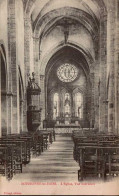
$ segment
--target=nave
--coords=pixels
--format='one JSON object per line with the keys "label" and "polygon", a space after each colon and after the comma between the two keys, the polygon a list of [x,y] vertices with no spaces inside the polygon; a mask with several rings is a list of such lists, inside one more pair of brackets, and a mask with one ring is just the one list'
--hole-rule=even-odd
{"label": "nave", "polygon": [[23,167],[23,173],[21,174],[17,174],[14,176],[14,180],[17,179],[15,180],[19,179],[22,182],[35,182],[33,181],[40,182],[44,182],[42,181],[49,182],[55,182],[59,181],[68,182],[68,181],[72,182],[76,182],[78,181],[78,177],[77,172],[79,168],[79,167],[78,163],[75,162],[73,158],[73,142],[71,138],[71,136],[56,135],[56,141],[54,141],[52,145],[38,157],[32,157],[31,162],[25,167]]}
{"label": "nave", "polygon": [[[89,173],[93,181],[99,180],[102,184],[109,179],[113,181],[118,179],[119,171],[119,43],[119,0],[0,0],[0,184],[2,179],[11,185],[13,183],[27,181],[37,182],[65,181],[91,181]],[[7,187],[3,182],[2,186],[5,192]],[[68,137],[62,133],[70,132]],[[86,136],[83,130],[87,130]],[[74,131],[71,139],[71,131]],[[56,136],[55,141],[54,129]]]}

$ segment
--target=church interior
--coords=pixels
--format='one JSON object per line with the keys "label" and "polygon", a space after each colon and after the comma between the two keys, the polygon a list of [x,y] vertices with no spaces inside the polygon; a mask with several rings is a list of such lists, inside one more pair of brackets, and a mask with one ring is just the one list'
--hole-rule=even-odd
{"label": "church interior", "polygon": [[94,180],[98,179],[103,181],[118,178],[119,170],[119,0],[0,0],[0,104],[0,176],[10,181],[16,179],[36,182],[64,181],[83,181],[92,179]]}

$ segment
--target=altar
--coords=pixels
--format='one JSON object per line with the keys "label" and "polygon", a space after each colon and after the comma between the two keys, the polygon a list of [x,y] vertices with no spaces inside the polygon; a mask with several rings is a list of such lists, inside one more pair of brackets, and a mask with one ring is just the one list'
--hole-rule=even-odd
{"label": "altar", "polygon": [[74,131],[81,129],[81,128],[80,124],[76,124],[72,123],[73,124],[55,124],[55,133],[58,134],[66,133],[67,134],[71,134],[73,130]]}
{"label": "altar", "polygon": [[72,126],[74,127],[76,126],[80,127],[80,122],[78,117],[72,117],[68,114],[63,117],[57,117],[56,120],[56,124],[55,124],[58,128],[59,126],[62,127],[67,127],[65,126],[69,127],[73,127]]}

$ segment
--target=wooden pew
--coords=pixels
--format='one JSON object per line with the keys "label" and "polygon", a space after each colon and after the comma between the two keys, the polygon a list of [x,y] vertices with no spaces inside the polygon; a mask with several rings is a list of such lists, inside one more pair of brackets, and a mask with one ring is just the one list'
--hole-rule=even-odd
{"label": "wooden pew", "polygon": [[80,178],[82,180],[89,174],[97,176],[101,176],[104,180],[108,174],[109,176],[116,174],[116,176],[119,172],[119,136],[117,135],[107,135],[101,134],[95,135],[95,136],[90,134],[86,135],[85,136],[80,134],[77,132],[73,132],[72,138],[74,142],[74,159],[79,162],[80,168],[80,169],[78,172],[78,178]]}
{"label": "wooden pew", "polygon": [[7,140],[3,139],[5,140],[0,140],[0,145],[5,145],[7,148],[12,150],[12,153],[7,155],[10,156],[11,156],[12,164],[12,171],[14,174],[19,171],[20,172],[22,172],[23,156],[22,158],[22,143],[21,141],[17,141]]}
{"label": "wooden pew", "polygon": [[[82,180],[87,177],[96,177],[101,176],[104,180],[105,178],[105,164],[106,164],[104,155],[103,154],[103,150],[96,146],[80,146],[80,170],[78,170],[78,180]],[[92,151],[93,148],[93,153]]]}
{"label": "wooden pew", "polygon": [[21,151],[22,155],[21,153],[22,158],[22,163],[25,164],[29,163],[30,161],[30,149],[28,148],[30,148],[28,144],[27,139],[23,138],[25,139],[21,138],[23,139],[19,138],[15,137],[17,138],[14,137],[6,137],[8,138],[4,138],[0,139],[1,140],[7,143],[8,142],[9,142],[13,143],[17,145],[17,149],[16,150],[18,151],[17,154],[19,153],[19,155]]}
{"label": "wooden pew", "polygon": [[51,145],[49,144],[53,144],[52,143],[55,139],[55,131],[51,129],[52,130],[48,130],[44,129],[42,130],[37,130],[35,134],[36,145],[35,146],[37,154],[41,154],[41,152],[44,152],[42,151],[47,150],[47,148]]}
{"label": "wooden pew", "polygon": [[9,144],[5,145],[6,144],[0,144],[0,173],[1,175],[5,175],[8,180],[11,180],[13,176],[13,174],[15,163],[13,157],[13,150],[14,146],[13,144]]}
{"label": "wooden pew", "polygon": [[32,153],[36,155],[34,156],[39,156],[42,152],[48,148],[49,143],[51,144],[54,140],[54,134],[55,134],[54,130],[45,131],[47,130],[45,130],[39,131],[38,130],[32,133],[11,134],[10,134],[4,137],[0,138],[0,173],[1,175],[5,175],[7,179],[12,179],[13,175],[18,172],[22,173],[22,167],[30,162],[31,155]]}
{"label": "wooden pew", "polygon": [[15,146],[14,148],[12,157],[13,157],[15,164],[13,171],[14,175],[17,172],[22,172],[22,167],[23,163],[25,165],[29,163],[30,162],[31,152],[30,153],[31,143],[32,142],[31,139],[32,137],[27,134],[10,134],[12,135],[7,135],[7,137],[4,137],[0,138],[0,143],[6,145],[10,144],[14,144]]}

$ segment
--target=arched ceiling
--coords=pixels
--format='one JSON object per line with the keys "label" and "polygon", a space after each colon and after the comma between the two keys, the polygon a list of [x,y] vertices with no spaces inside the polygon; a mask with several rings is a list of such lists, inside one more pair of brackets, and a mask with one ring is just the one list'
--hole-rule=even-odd
{"label": "arched ceiling", "polygon": [[[97,2],[90,0],[66,0],[68,1],[64,0],[36,0],[32,9],[32,17],[33,21],[35,21],[38,15],[39,15],[39,17],[44,17],[42,16],[49,12],[55,9],[57,9],[65,7],[72,7],[83,10],[84,11],[92,15],[95,15],[99,20],[100,14],[100,10],[98,4],[95,3]],[[40,15],[39,14],[40,13]]]}
{"label": "arched ceiling", "polygon": [[[98,29],[97,31],[96,27],[99,27],[99,23],[101,11],[100,8],[104,8],[105,6],[103,0],[23,0],[24,4],[24,8],[26,13],[28,12],[31,17],[32,21],[33,31],[37,30],[36,34],[40,36],[41,36],[46,32],[43,32],[48,30],[46,29],[52,29],[62,17],[67,17],[73,19],[74,19],[84,25],[91,34],[92,37],[94,32],[95,35],[99,34],[98,33]],[[72,11],[67,11],[67,10],[71,10]]]}
{"label": "arched ceiling", "polygon": [[[100,27],[100,19],[102,16],[103,10],[106,11],[106,8],[103,0],[22,0],[24,1],[24,5],[25,13],[28,13],[31,18],[32,23],[33,35],[34,37],[39,38],[39,47],[44,46],[44,42],[48,43],[48,36],[52,38],[52,34],[53,30],[60,26],[60,31],[62,31],[63,26],[64,28],[62,35],[62,39],[65,35],[65,31],[67,31],[65,28],[65,21],[67,21],[68,26],[77,26],[73,24],[78,24],[78,27],[72,28],[74,29],[69,28],[71,32],[67,32],[72,36],[69,43],[73,43],[74,39],[76,39],[79,41],[77,45],[79,48],[80,42],[80,38],[76,38],[76,34],[74,33],[75,29],[75,28],[80,29],[86,28],[87,32],[85,30],[85,35],[79,34],[79,32],[77,32],[77,36],[82,36],[84,40],[84,45],[88,52],[88,46],[87,41],[88,43],[91,39],[90,46],[91,44],[94,48],[96,43],[98,43],[99,39]],[[57,40],[60,38],[60,32],[57,32],[57,35],[54,37],[57,37]],[[55,47],[55,43],[51,41],[52,43],[51,47]],[[48,52],[49,54],[51,50],[51,48],[50,47]],[[42,59],[43,54],[42,52],[41,59]],[[92,49],[91,46],[89,49],[93,50]],[[59,43],[57,42],[57,46]],[[42,47],[42,51],[44,50]],[[72,34],[73,31],[73,36]]]}
{"label": "arched ceiling", "polygon": [[86,28],[90,33],[93,36],[98,34],[98,29],[99,25],[98,21],[94,20],[91,15],[87,13],[82,10],[78,10],[77,8],[64,7],[66,8],[60,8],[56,10],[54,10],[50,12],[45,15],[44,15],[40,20],[38,16],[37,20],[33,22],[33,28],[39,36],[43,34],[46,30],[52,28],[58,24],[56,23],[62,22],[61,21],[65,16],[65,18],[69,18],[69,22],[67,23],[70,23],[70,20],[74,20],[85,26]]}
{"label": "arched ceiling", "polygon": [[106,8],[106,6],[107,0],[22,0],[24,4],[24,8],[25,12],[31,12],[29,13],[32,14],[33,21],[35,21],[40,12],[40,17],[41,17],[46,14],[46,13],[55,9],[66,7],[74,7],[82,10],[90,14],[95,14],[95,15],[99,20],[100,16],[100,7]]}
{"label": "arched ceiling", "polygon": [[[61,10],[65,8],[73,8],[74,10],[77,9],[82,16],[82,12],[87,15],[87,19],[90,18],[92,18],[92,22],[94,22],[94,24],[98,21],[100,20],[100,7],[103,7],[104,9],[104,5],[103,0],[23,0],[24,4],[25,11],[30,13],[32,20],[33,28],[40,28],[42,25],[42,20],[45,20],[46,17],[49,17],[49,14],[53,12],[53,18],[56,19],[57,15],[56,17],[57,13],[56,10]],[[75,11],[71,13],[72,17],[75,17]],[[59,15],[62,16],[64,11],[61,11]],[[66,13],[65,16],[67,16]],[[87,23],[89,22],[88,20]]]}

